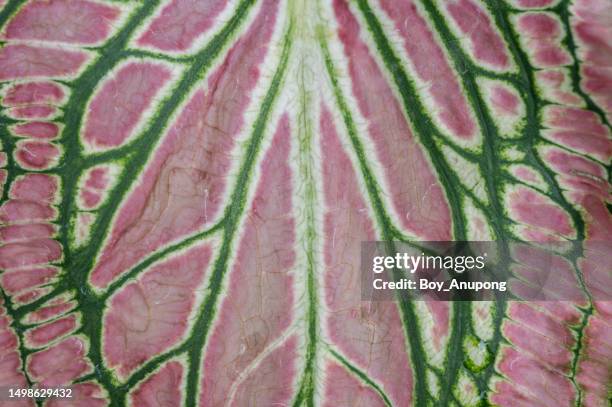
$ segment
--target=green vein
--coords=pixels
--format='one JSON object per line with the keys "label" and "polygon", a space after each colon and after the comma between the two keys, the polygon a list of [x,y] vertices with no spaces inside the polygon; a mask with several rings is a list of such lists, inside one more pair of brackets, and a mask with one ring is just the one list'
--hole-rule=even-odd
{"label": "green vein", "polygon": [[[92,242],[85,248],[77,251],[77,255],[73,267],[78,268],[81,273],[86,273],[92,267],[96,254],[103,242],[115,214],[130,186],[135,180],[134,174],[140,173],[154,148],[158,137],[165,132],[169,121],[194,86],[198,84],[213,62],[225,46],[231,39],[255,0],[243,0],[238,6],[236,12],[223,28],[210,42],[204,49],[195,55],[193,61],[174,88],[172,94],[164,99],[154,118],[144,132],[134,143],[134,148],[138,153],[131,156],[126,165],[122,176],[116,186],[111,192],[107,200],[107,205],[99,210],[99,215],[92,229]],[[81,157],[78,153],[78,132],[82,118],[78,116],[71,121],[66,121],[67,129],[71,129],[70,137],[66,137],[69,144],[74,144],[72,154],[78,157],[75,164],[80,167],[89,165],[88,158]],[[65,208],[63,224],[67,224],[74,204],[69,197],[75,197],[76,180],[79,174],[75,174],[66,180],[65,203],[61,206]],[[124,42],[117,45],[117,49],[109,50],[109,54],[113,55],[126,47]],[[101,78],[84,78],[85,83],[96,84]],[[119,61],[115,59],[113,65]]]}
{"label": "green vein", "polygon": [[137,28],[159,6],[159,0],[154,0],[144,4],[132,14],[123,29],[108,41],[106,45],[98,50],[100,57],[71,85],[72,93],[65,109],[65,128],[62,140],[64,144],[66,157],[74,157],[69,166],[62,168],[64,189],[62,199],[59,223],[65,225],[60,234],[60,240],[64,248],[66,275],[58,285],[60,287],[82,287],[75,292],[83,317],[83,324],[80,331],[90,338],[89,357],[96,369],[96,379],[108,390],[111,406],[123,406],[123,399],[126,389],[117,385],[112,372],[105,367],[102,355],[102,315],[104,304],[87,287],[87,275],[94,262],[95,256],[111,223],[112,216],[121,202],[121,198],[135,179],[134,175],[143,167],[155,144],[155,140],[163,133],[168,121],[191,89],[201,78],[244,19],[254,1],[245,0],[240,3],[235,14],[205,48],[194,56],[193,64],[186,71],[171,95],[163,100],[158,112],[139,140],[139,154],[131,157],[117,186],[110,194],[107,204],[100,211],[100,215],[92,230],[92,239],[90,244],[82,249],[71,252],[68,237],[68,226],[74,210],[77,182],[81,170],[89,165],[88,159],[80,154],[79,131],[83,118],[86,102],[102,78],[125,56],[122,51],[127,48],[130,39]]}
{"label": "green vein", "polygon": [[453,226],[453,235],[455,240],[465,240],[465,222],[463,212],[460,205],[461,197],[458,193],[455,186],[460,183],[458,178],[445,161],[440,149],[434,141],[434,137],[443,138],[437,129],[431,126],[425,109],[420,99],[416,96],[418,93],[414,84],[408,77],[402,66],[401,61],[393,50],[385,34],[383,29],[366,0],[358,0],[357,4],[364,17],[381,57],[399,92],[407,115],[419,141],[425,148],[443,187],[445,191],[450,208]]}
{"label": "green vein", "polygon": [[1,10],[0,8],[0,30],[4,26],[13,15],[22,5],[26,3],[26,0],[9,0]]}
{"label": "green vein", "polygon": [[223,222],[220,222],[204,231],[179,241],[160,250],[150,255],[144,260],[134,267],[128,272],[124,274],[118,279],[112,282],[99,298],[99,301],[104,302],[129,281],[134,279],[151,265],[179,250],[186,248],[199,241],[213,235],[223,227]]}
{"label": "green vein", "polygon": [[339,362],[347,369],[354,374],[361,380],[376,391],[384,401],[387,406],[391,407],[392,404],[389,398],[386,394],[380,387],[380,386],[367,376],[367,374],[354,365],[350,363],[350,361],[334,349],[330,347],[329,351],[336,359]]}
{"label": "green vein", "polygon": [[[20,364],[19,368],[24,374],[27,383],[30,388],[33,384],[28,374],[25,374],[26,370],[26,357],[22,355],[26,355],[28,351],[24,344],[23,335],[25,330],[23,324],[14,317],[10,325],[14,333],[18,338],[17,349],[20,355]],[[10,316],[14,315],[14,308],[11,300],[4,290],[0,286],[0,299],[4,304],[7,314]],[[3,305],[0,303],[0,307]]]}
{"label": "green vein", "polygon": [[[326,41],[324,31],[319,31],[319,40],[329,77],[335,97],[336,103],[340,110],[352,145],[358,159],[360,169],[373,207],[377,222],[380,226],[383,239],[389,242],[393,241],[392,224],[385,212],[384,206],[380,197],[377,184],[368,166],[364,148],[357,135],[356,127],[338,81],[338,76]],[[410,347],[410,352],[415,380],[414,384],[415,406],[426,405],[425,360],[418,320],[413,304],[400,298],[398,306],[403,317],[404,331]]]}
{"label": "green vein", "polygon": [[215,316],[215,311],[225,275],[229,266],[230,250],[240,222],[244,207],[249,183],[261,143],[263,139],[268,119],[281,84],[287,63],[290,46],[290,27],[288,32],[285,37],[281,59],[270,86],[260,108],[247,149],[245,158],[240,168],[238,176],[238,182],[231,196],[229,205],[224,216],[226,220],[223,226],[223,239],[219,254],[210,278],[208,292],[194,326],[195,336],[190,341],[190,347],[188,351],[189,361],[189,371],[187,376],[186,395],[186,406],[196,407],[198,381],[203,349]]}
{"label": "green vein", "polygon": [[316,274],[316,219],[314,211],[317,200],[316,185],[313,172],[313,132],[312,127],[313,119],[310,109],[312,101],[311,96],[306,90],[308,86],[305,70],[306,69],[304,61],[300,61],[300,77],[296,79],[300,81],[300,110],[297,120],[297,130],[299,146],[299,162],[300,178],[304,184],[305,216],[306,229],[304,239],[305,254],[307,259],[306,272],[308,306],[307,313],[307,346],[305,358],[305,368],[294,405],[313,405],[315,388],[314,381],[315,370],[314,366],[317,352],[317,334],[318,314]]}
{"label": "green vein", "polygon": [[[484,177],[486,184],[486,190],[489,200],[488,218],[497,238],[503,240],[505,235],[501,221],[504,217],[504,212],[496,186],[500,171],[499,164],[499,158],[496,153],[499,149],[497,142],[499,138],[496,127],[487,110],[480,94],[472,68],[471,60],[466,56],[460,47],[458,41],[445,23],[444,19],[433,3],[424,2],[423,5],[450,56],[451,62],[456,72],[463,72],[460,78],[474,112],[483,136],[483,152],[479,164],[482,174],[489,174]],[[463,328],[464,321],[469,315],[469,309],[463,309],[462,302],[454,302],[453,309],[453,325],[447,359],[447,369],[442,381],[442,393],[438,405],[445,406],[448,402],[452,392],[451,388],[455,384],[464,359],[462,346],[464,338],[468,330]],[[501,250],[507,253],[507,248],[503,245]]]}
{"label": "green vein", "polygon": [[[489,8],[494,11],[493,16],[497,25],[502,28],[502,33],[509,47],[510,51],[517,62],[522,80],[516,85],[524,96],[527,109],[527,124],[524,129],[530,147],[527,152],[529,161],[543,177],[552,190],[552,199],[563,207],[570,215],[576,229],[577,241],[583,240],[585,236],[585,224],[579,212],[567,202],[554,178],[554,174],[542,161],[534,151],[534,145],[539,139],[538,107],[545,104],[534,91],[535,87],[534,79],[530,72],[530,65],[525,52],[521,49],[507,17],[502,11],[495,8],[492,0],[486,0]],[[574,268],[584,293],[590,298],[590,294],[585,288],[582,274],[574,261]],[[579,395],[577,401],[580,400],[582,391],[575,381],[575,371],[570,378]],[[586,312],[581,325],[586,327],[586,320],[592,311],[592,305]],[[573,259],[577,259],[581,253],[578,247],[574,252],[570,254]],[[501,337],[500,329],[501,325],[496,324],[496,339]],[[491,350],[497,355],[499,339]],[[577,353],[574,353],[573,364],[573,369],[578,357]],[[575,351],[579,353],[581,344],[577,344]],[[489,376],[493,372],[487,372],[487,380]],[[501,315],[499,324],[504,321]],[[579,337],[583,336],[580,330]],[[577,79],[574,75],[573,80]]]}
{"label": "green vein", "polygon": [[[427,149],[447,195],[453,221],[454,240],[465,240],[466,233],[464,217],[460,204],[461,200],[456,185],[461,185],[442,157],[442,154],[430,135],[433,129],[426,125],[427,121],[423,106],[416,96],[416,90],[407,77],[391,47],[379,23],[365,0],[360,0],[358,4],[365,18],[383,59],[397,86],[404,103],[404,108],[410,118],[419,140]],[[439,405],[443,406],[448,403],[447,397],[451,393],[450,388],[454,383],[461,364],[461,346],[465,330],[462,322],[470,313],[471,305],[467,302],[453,302],[453,317],[448,349],[446,358],[447,362],[446,374],[442,383],[442,393]],[[419,373],[415,371],[415,376],[419,381]],[[423,403],[417,399],[415,404]],[[409,337],[413,335],[412,331],[408,333]]]}
{"label": "green vein", "polygon": [[579,60],[577,56],[577,51],[578,47],[575,42],[573,33],[569,19],[570,13],[569,8],[571,4],[571,0],[562,0],[557,7],[560,19],[565,29],[566,35],[562,42],[568,49],[572,57],[573,63],[569,68],[571,77],[572,85],[574,92],[581,96],[585,102],[588,110],[595,112],[603,123],[608,127],[612,129],[612,127],[607,118],[606,114],[600,106],[594,102],[590,95],[584,91],[580,85],[581,80]]}

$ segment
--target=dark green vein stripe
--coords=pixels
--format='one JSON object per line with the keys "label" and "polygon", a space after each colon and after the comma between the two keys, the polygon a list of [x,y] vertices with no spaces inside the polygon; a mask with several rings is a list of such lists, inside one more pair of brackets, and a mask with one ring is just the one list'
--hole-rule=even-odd
{"label": "dark green vein stripe", "polygon": [[18,9],[24,4],[26,3],[26,0],[9,0],[5,6],[0,10],[0,28],[1,30],[4,26]]}
{"label": "dark green vein stripe", "polygon": [[352,364],[344,357],[338,352],[334,349],[329,349],[330,353],[344,366],[351,372],[357,376],[358,378],[371,387],[379,394],[384,401],[387,406],[391,407],[392,404],[389,398],[379,385],[373,381],[362,371],[357,367]]}

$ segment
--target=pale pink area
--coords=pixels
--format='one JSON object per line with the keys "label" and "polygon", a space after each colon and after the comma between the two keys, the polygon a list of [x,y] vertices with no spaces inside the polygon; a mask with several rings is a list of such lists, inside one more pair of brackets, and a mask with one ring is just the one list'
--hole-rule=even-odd
{"label": "pale pink area", "polygon": [[554,102],[566,105],[575,106],[579,106],[583,103],[582,98],[572,91],[571,90],[571,81],[566,72],[559,70],[539,70],[535,72],[536,81],[545,92],[545,97]]}
{"label": "pale pink area", "polygon": [[25,222],[30,223],[34,223],[54,220],[57,216],[57,211],[52,207],[48,205],[27,200],[22,200],[10,199],[0,206],[0,223],[8,224]]}
{"label": "pale pink area", "polygon": [[442,189],[429,164],[420,146],[415,140],[400,106],[386,80],[364,43],[359,38],[359,25],[343,0],[335,0],[334,5],[340,24],[339,32],[349,64],[353,90],[362,113],[369,122],[369,134],[375,145],[378,158],[384,167],[391,200],[404,228],[426,240],[450,240],[452,224],[449,209]]}
{"label": "pale pink area", "polygon": [[5,167],[8,163],[8,157],[6,153],[7,152],[0,152],[0,168],[3,167]]}
{"label": "pale pink area", "polygon": [[34,140],[28,140],[24,141],[19,141],[14,156],[15,161],[24,169],[39,170],[44,170],[55,166],[58,162],[60,154],[59,148],[54,144],[46,141]]}
{"label": "pale pink area", "polygon": [[[552,252],[533,246],[514,247],[513,256],[520,264],[512,269],[514,273],[535,288],[531,288],[519,283],[520,290],[513,285],[512,291],[525,299],[549,299],[568,300],[582,302],[586,300],[579,283],[573,265],[563,257]],[[565,244],[558,248],[565,248]],[[553,243],[550,248],[555,248]]]}
{"label": "pale pink area", "polygon": [[521,102],[517,93],[514,89],[507,86],[498,84],[493,86],[491,90],[490,101],[495,110],[495,114],[500,114],[506,116],[519,116],[520,111],[519,110]]}
{"label": "pale pink area", "polygon": [[45,403],[45,407],[81,407],[85,406],[90,407],[106,407],[109,403],[106,393],[98,383],[89,381],[70,385],[72,392],[72,397],[62,399],[54,398],[50,399]]}
{"label": "pale pink area", "polygon": [[99,43],[109,36],[114,23],[120,15],[120,9],[88,0],[33,0],[23,7],[20,11],[9,23],[5,30],[5,39],[54,41],[70,43],[91,45]]}
{"label": "pale pink area", "polygon": [[569,64],[573,61],[570,55],[561,44],[561,40],[564,34],[559,21],[553,14],[541,12],[536,12],[532,13],[524,13],[519,15],[516,22],[516,30],[525,36],[526,42],[525,50],[528,54],[534,66],[541,68],[555,67]]}
{"label": "pale pink area", "polygon": [[608,120],[612,120],[612,44],[610,40],[612,36],[612,4],[606,0],[579,0],[572,3],[570,7],[572,14],[571,21],[572,31],[577,39],[578,53],[581,63],[581,71],[583,75],[580,86],[590,94],[594,101],[608,113]]}
{"label": "pale pink area", "polygon": [[93,192],[87,189],[83,189],[80,194],[81,200],[83,204],[83,208],[88,209],[92,209],[96,208],[99,204],[101,202],[102,198],[101,194],[97,193],[98,192]]}
{"label": "pale pink area", "polygon": [[46,105],[29,105],[27,106],[15,107],[7,110],[6,113],[10,118],[17,119],[27,120],[42,119],[49,118],[55,115],[58,111],[54,106]]}
{"label": "pale pink area", "polygon": [[544,122],[548,127],[563,129],[569,129],[574,131],[603,136],[609,136],[609,130],[603,125],[595,112],[580,108],[559,106],[548,106],[543,109]]}
{"label": "pale pink area", "polygon": [[[553,311],[562,311],[560,312],[550,313],[536,307],[534,303],[519,302],[511,301],[508,307],[508,316],[512,319],[518,322],[532,330],[541,334],[550,340],[566,348],[571,348],[575,343],[575,338],[567,325],[573,321],[574,315],[563,312],[563,308],[559,308]],[[556,302],[550,303],[554,305]]]}
{"label": "pale pink area", "polygon": [[536,42],[533,46],[533,49],[529,48],[532,58],[534,66],[539,68],[556,67],[570,64],[572,60],[569,53],[557,43],[540,43]]}
{"label": "pale pink area", "polygon": [[0,275],[0,280],[2,287],[8,294],[12,295],[18,292],[35,287],[47,284],[54,281],[59,272],[58,268],[52,267],[38,267],[34,268],[6,272]]}
{"label": "pale pink area", "polygon": [[10,129],[15,135],[23,137],[29,137],[41,139],[52,139],[56,138],[59,133],[59,127],[56,123],[33,121],[31,122],[22,123],[11,126]]}
{"label": "pale pink area", "polygon": [[536,183],[540,179],[539,175],[535,170],[530,167],[523,165],[519,165],[512,167],[511,171],[513,175],[522,181],[529,183]]}
{"label": "pale pink area", "polygon": [[84,241],[89,237],[91,229],[91,225],[95,222],[96,216],[95,214],[88,212],[79,212],[77,216],[77,221],[75,229],[75,235],[77,241]]}
{"label": "pale pink area", "polygon": [[516,234],[521,240],[531,242],[539,242],[546,243],[559,242],[563,237],[545,230],[522,224],[524,225],[515,225],[514,230]]}
{"label": "pale pink area", "polygon": [[324,388],[323,407],[330,407],[346,406],[357,407],[386,407],[386,404],[380,395],[371,387],[364,384],[351,374],[343,367],[336,363],[328,362],[326,369],[326,378]]}
{"label": "pale pink area", "polygon": [[31,303],[32,302],[51,292],[52,288],[50,287],[45,287],[41,288],[37,288],[24,292],[18,294],[13,297],[12,298],[13,303],[19,306]]}
{"label": "pale pink area", "polygon": [[609,130],[606,126],[602,124],[599,118],[594,112],[587,110],[574,107],[552,106],[544,107],[544,124],[552,129],[543,132],[544,136],[548,138],[559,142],[579,152],[583,152],[593,156],[605,162],[609,162],[612,152],[612,138]]}
{"label": "pale pink area", "polygon": [[101,201],[101,196],[99,193],[90,191],[86,189],[85,189],[81,191],[81,200],[83,203],[83,208],[88,209],[94,209],[98,206]]}
{"label": "pale pink area", "polygon": [[559,148],[551,147],[545,151],[543,155],[546,163],[556,172],[566,176],[558,176],[559,184],[567,189],[581,191],[588,193],[599,194],[604,199],[608,198],[610,191],[610,186],[607,180],[607,174],[605,169],[599,164],[582,156],[569,153]]}
{"label": "pale pink area", "polygon": [[572,225],[569,215],[547,197],[529,188],[520,186],[507,194],[507,205],[510,210],[510,217],[515,220],[562,236],[571,237],[575,235],[575,231]]}
{"label": "pale pink area", "polygon": [[70,337],[51,347],[28,356],[26,363],[26,369],[31,379],[43,386],[57,386],[66,385],[78,378],[92,371],[93,367],[86,357],[87,352],[86,345],[81,338],[75,337]]}
{"label": "pale pink area", "polygon": [[609,388],[612,356],[612,348],[610,345],[610,338],[612,338],[612,327],[609,316],[595,315],[589,319],[589,322],[584,332],[585,338],[585,347],[579,360],[576,378],[577,381],[585,391],[585,400],[584,405],[587,407],[594,406],[592,407],[604,406],[609,400]]}
{"label": "pale pink area", "polygon": [[26,323],[31,324],[40,323],[48,321],[67,313],[76,307],[76,302],[72,301],[68,301],[64,298],[60,297],[50,301],[44,306],[26,315]]}
{"label": "pale pink area", "polygon": [[601,315],[606,318],[612,317],[612,301],[594,301],[593,305],[595,310],[596,311]]}
{"label": "pale pink area", "polygon": [[148,108],[152,105],[155,97],[163,86],[171,77],[169,69],[160,64],[140,62],[133,62],[125,65],[104,82],[99,92],[95,94],[91,103],[88,107],[83,135],[86,144],[97,149],[106,149],[121,146],[128,139]]}
{"label": "pale pink area", "polygon": [[512,343],[514,347],[543,363],[547,368],[566,374],[570,373],[573,356],[570,348],[562,345],[554,338],[547,337],[526,326],[507,321],[503,325],[502,331],[505,337]]}
{"label": "pale pink area", "polygon": [[478,237],[479,240],[483,240],[490,235],[490,231],[486,221],[482,214],[476,213],[472,213],[466,215],[467,224],[472,230],[475,237]]}
{"label": "pale pink area", "polygon": [[431,338],[431,344],[436,351],[443,352],[445,343],[444,341],[448,338],[450,325],[449,323],[450,309],[450,303],[441,301],[425,301],[433,319],[433,325],[431,331],[426,333],[425,337]]}
{"label": "pale pink area", "polygon": [[[411,1],[380,0],[383,9],[395,24],[396,28],[404,39],[404,47],[421,81],[427,83],[429,92],[437,105],[438,116],[446,126],[450,129],[453,136],[465,140],[473,140],[476,136],[476,126],[471,115],[467,102],[461,91],[459,84],[444,54],[426,21],[420,16],[415,4]],[[366,47],[359,38],[359,24],[351,14],[344,0],[335,0],[334,4],[337,17],[340,23],[340,35],[345,47],[352,52],[346,52],[352,67],[352,77],[357,74],[365,76],[381,76],[379,69],[371,58]],[[381,100],[376,98],[371,98],[372,94],[383,96],[387,99],[391,97],[391,92],[385,89],[389,86],[385,83],[383,89],[371,89],[370,98],[372,102]],[[368,60],[366,69],[361,68],[354,60],[364,58]],[[375,104],[381,108],[386,106],[386,102]],[[385,81],[379,78],[376,82]]]}
{"label": "pale pink area", "polygon": [[612,284],[610,274],[612,267],[612,216],[605,204],[607,202],[596,195],[590,194],[577,193],[578,196],[574,198],[577,204],[581,205],[584,209],[584,219],[587,226],[586,235],[586,242],[584,245],[584,258],[579,260],[578,264],[583,273],[585,284],[587,288],[593,296],[595,300],[610,300],[609,288]]}
{"label": "pale pink area", "polygon": [[519,14],[517,21],[519,32],[524,36],[541,39],[550,38],[558,38],[562,33],[561,25],[557,18],[554,17],[554,14],[541,12],[537,13],[527,13]]}
{"label": "pale pink area", "polygon": [[[586,259],[580,259],[579,264],[584,276],[585,285],[595,300],[608,301],[612,300],[612,293],[609,291],[612,286],[612,241],[606,242],[590,242],[587,246],[588,252],[585,253]],[[596,248],[597,243],[599,243],[600,248]]]}
{"label": "pale pink area", "polygon": [[56,231],[56,227],[52,224],[42,223],[38,224],[34,223],[35,224],[16,224],[0,227],[0,243],[5,243],[13,241],[18,241],[42,238],[53,237]]}
{"label": "pale pink area", "polygon": [[369,210],[361,193],[355,171],[339,140],[329,112],[323,105],[321,121],[322,138],[321,143],[325,207],[324,224],[324,257],[325,261],[324,296],[328,312],[327,324],[331,341],[342,353],[382,387],[395,405],[408,405],[411,399],[412,379],[401,320],[394,301],[362,301],[361,294],[360,258],[361,242],[377,240],[372,222],[368,214]]}
{"label": "pale pink area", "polygon": [[200,398],[206,406],[224,406],[227,402],[228,392],[242,371],[288,328],[291,321],[293,302],[293,278],[289,273],[295,261],[295,227],[292,215],[292,173],[288,164],[290,149],[290,132],[288,118],[285,114],[280,120],[270,148],[266,153],[260,169],[261,176],[245,222],[235,261],[229,277],[229,285],[220,309],[216,325],[210,339],[204,361],[202,387]]}
{"label": "pale pink area", "polygon": [[575,325],[579,324],[583,315],[576,306],[580,306],[582,304],[578,304],[567,301],[532,301],[531,304],[545,310],[549,315],[558,320],[569,325]]}
{"label": "pale pink area", "polygon": [[9,196],[13,199],[19,199],[28,200],[36,202],[49,203],[56,203],[58,198],[57,194],[58,188],[58,178],[55,176],[44,174],[29,173],[17,178],[12,184],[10,189]]}
{"label": "pale pink area", "polygon": [[586,92],[590,94],[593,98],[608,114],[608,120],[610,120],[610,113],[612,113],[612,64],[609,66],[604,67],[592,66],[584,66],[581,71],[583,79],[582,80],[582,86]]}
{"label": "pale pink area", "polygon": [[53,82],[29,82],[12,85],[6,92],[2,100],[2,104],[5,106],[14,106],[34,104],[61,104],[65,98],[64,92],[60,86]]}
{"label": "pale pink area", "polygon": [[554,300],[577,301],[584,304],[586,299],[575,276],[574,271],[570,268],[559,270],[553,270],[549,264],[547,269],[519,266],[513,267],[512,270],[516,276],[521,278],[521,280],[510,279],[509,284],[509,288],[513,294],[520,298],[527,300]]}
{"label": "pale pink area", "polygon": [[231,154],[244,123],[243,116],[249,102],[250,96],[260,77],[258,66],[263,62],[274,27],[277,3],[265,0],[259,13],[246,33],[235,44],[220,67],[210,76],[207,87],[196,92],[155,152],[154,157],[145,170],[140,182],[118,211],[118,215],[109,240],[91,276],[91,283],[98,287],[105,287],[116,277],[133,266],[146,255],[176,239],[202,229],[216,219],[225,197],[226,177],[237,161]]}
{"label": "pale pink area", "polygon": [[109,180],[109,168],[104,166],[98,166],[90,169],[88,171],[86,178],[85,186],[89,188],[100,190],[104,189],[108,186]]}
{"label": "pale pink area", "polygon": [[[7,313],[3,305],[4,301],[0,297],[0,387],[5,388],[11,387],[14,388],[27,388],[28,384],[21,368],[21,361],[20,354],[18,350],[19,345],[17,336],[11,327],[12,319]],[[9,404],[16,407],[36,406],[32,399],[13,400]]]}
{"label": "pale pink area", "polygon": [[501,407],[535,407],[533,406],[543,407],[547,405],[545,403],[537,401],[537,396],[531,394],[527,389],[519,388],[507,381],[499,381],[494,389],[494,393],[490,397],[490,401]]}
{"label": "pale pink area", "polygon": [[77,328],[77,319],[75,314],[71,314],[66,316],[45,324],[36,327],[25,332],[24,339],[28,347],[33,348],[39,348],[47,345],[53,341],[70,333]]}
{"label": "pale pink area", "polygon": [[99,206],[99,205],[106,194],[110,185],[110,171],[108,166],[97,166],[89,169],[85,176],[85,181],[83,187],[80,191],[80,205],[86,209],[94,209]]}
{"label": "pale pink area", "polygon": [[[568,377],[561,373],[550,369],[544,365],[538,360],[525,353],[522,353],[512,348],[507,348],[501,349],[501,358],[498,364],[498,370],[502,374],[511,382],[523,392],[528,394],[542,405],[549,406],[560,406],[571,405],[575,398],[575,391],[571,382]],[[496,396],[492,396],[492,401],[497,403]],[[504,390],[497,387],[497,391]]]}
{"label": "pale pink area", "polygon": [[612,63],[612,45],[609,40],[612,30],[610,23],[612,16],[612,5],[606,0],[579,0],[572,3],[570,9],[573,14],[571,18],[572,28],[576,36],[579,53],[583,60],[589,65],[607,67]]}
{"label": "pale pink area", "polygon": [[69,77],[75,75],[89,58],[87,53],[79,51],[73,51],[51,48],[18,44],[6,45],[0,49],[0,81],[5,81],[23,78],[36,77]]}
{"label": "pale pink area", "polygon": [[567,82],[567,76],[564,71],[560,70],[541,70],[535,73],[535,74],[538,79],[544,81],[551,86],[560,86]]}
{"label": "pale pink area", "polygon": [[470,41],[470,51],[476,60],[492,66],[498,69],[509,69],[509,54],[505,43],[495,28],[491,17],[484,8],[471,0],[453,0],[444,3],[452,18],[462,33],[468,37]]}
{"label": "pale pink area", "polygon": [[130,396],[132,402],[134,406],[145,407],[152,407],[165,406],[169,407],[181,405],[182,397],[181,389],[184,373],[184,367],[178,362],[173,361],[165,364],[158,371],[154,373],[136,387],[134,391]]}
{"label": "pale pink area", "polygon": [[[234,407],[253,406],[289,406],[294,396],[293,384],[297,381],[295,363],[298,357],[297,338],[293,336],[281,346],[265,357],[257,366],[240,384],[237,388],[230,405]],[[207,406],[206,400],[201,400],[203,404]]]}
{"label": "pale pink area", "polygon": [[588,174],[578,173],[573,176],[559,175],[557,178],[559,184],[563,189],[573,191],[596,195],[605,200],[609,200],[611,191],[609,183],[605,179],[588,176]]}
{"label": "pale pink area", "polygon": [[197,291],[203,281],[208,268],[212,251],[209,243],[193,247],[185,253],[151,267],[136,281],[128,284],[112,298],[104,318],[103,331],[103,341],[104,357],[109,367],[115,370],[120,377],[124,378],[154,356],[163,352],[179,342],[187,330],[191,314],[196,304]]}
{"label": "pale pink area", "polygon": [[196,38],[209,30],[218,16],[227,4],[227,0],[173,0],[164,7],[159,16],[155,18],[148,28],[138,40],[138,45],[153,47],[165,51],[185,51],[191,46]]}
{"label": "pale pink area", "polygon": [[569,148],[573,150],[593,157],[605,162],[609,160],[612,155],[612,139],[605,136],[568,130],[569,131],[546,131],[542,132],[543,136]]}

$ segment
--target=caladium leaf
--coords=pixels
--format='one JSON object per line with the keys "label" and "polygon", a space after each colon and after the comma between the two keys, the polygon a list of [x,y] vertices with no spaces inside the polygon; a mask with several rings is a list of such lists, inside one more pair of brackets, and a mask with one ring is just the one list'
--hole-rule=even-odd
{"label": "caladium leaf", "polygon": [[[612,4],[607,0],[171,0],[125,1],[71,0],[0,0],[1,149],[0,158],[0,404],[9,403],[9,390],[38,387],[69,388],[71,397],[13,397],[10,405],[113,406],[319,406],[605,406],[608,402],[612,367],[611,279],[610,159],[612,155]],[[577,299],[552,301],[369,301],[361,297],[361,242],[374,241],[496,241],[507,252],[509,242],[574,242],[573,262],[556,253],[551,261],[558,274],[579,282]],[[517,273],[539,267],[528,252],[513,253]]]}

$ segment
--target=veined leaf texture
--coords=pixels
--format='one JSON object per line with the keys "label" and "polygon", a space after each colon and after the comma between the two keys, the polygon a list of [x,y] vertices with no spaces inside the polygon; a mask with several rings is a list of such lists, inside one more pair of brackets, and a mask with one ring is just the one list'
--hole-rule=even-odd
{"label": "veined leaf texture", "polygon": [[[610,177],[612,101],[612,3],[608,0],[1,0],[0,5],[0,368],[1,406],[389,406],[609,406],[612,375],[612,303],[596,293],[612,291],[612,253],[598,243],[612,244]],[[570,301],[369,301],[361,296],[360,251],[364,241],[428,241],[577,242],[577,262],[555,259],[556,268],[580,282],[580,298]],[[72,398],[8,398],[7,388],[71,388]]]}

